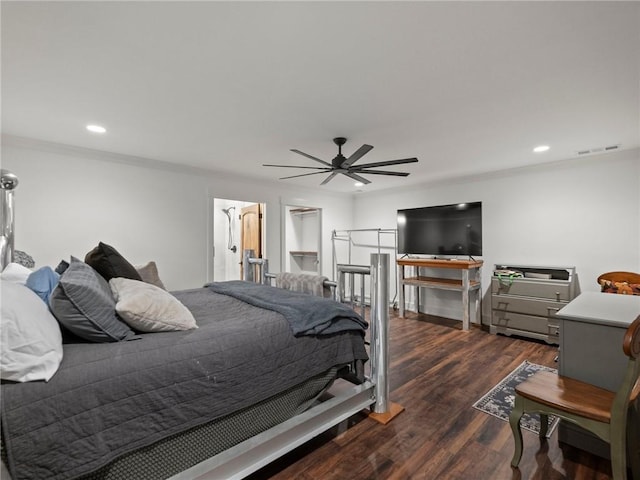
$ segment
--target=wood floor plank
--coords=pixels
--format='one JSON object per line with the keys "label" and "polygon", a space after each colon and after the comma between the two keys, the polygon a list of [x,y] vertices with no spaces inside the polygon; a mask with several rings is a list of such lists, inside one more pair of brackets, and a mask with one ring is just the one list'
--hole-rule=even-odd
{"label": "wood floor plank", "polygon": [[348,430],[337,428],[325,433],[251,476],[251,480],[321,479],[326,480],[431,480],[435,479],[454,480],[612,480],[610,462],[569,446],[558,443],[557,432],[546,442],[541,442],[535,434],[523,430],[524,451],[520,469],[514,470],[509,466],[513,452],[513,441],[508,423],[474,409],[470,406],[525,360],[556,368],[557,347],[536,341],[492,335],[477,326],[466,332],[461,331],[461,322],[408,312],[405,319],[392,314],[390,324],[390,399],[407,409],[386,425],[381,425],[361,415],[351,417]]}

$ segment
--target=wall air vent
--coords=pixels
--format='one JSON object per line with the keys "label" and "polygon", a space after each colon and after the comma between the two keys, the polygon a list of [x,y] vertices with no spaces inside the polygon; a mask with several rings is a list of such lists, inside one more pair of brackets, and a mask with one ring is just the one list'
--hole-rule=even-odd
{"label": "wall air vent", "polygon": [[608,145],[610,146],[599,147],[588,149],[580,150],[576,152],[577,156],[581,156],[601,153],[613,151],[620,149],[621,144]]}

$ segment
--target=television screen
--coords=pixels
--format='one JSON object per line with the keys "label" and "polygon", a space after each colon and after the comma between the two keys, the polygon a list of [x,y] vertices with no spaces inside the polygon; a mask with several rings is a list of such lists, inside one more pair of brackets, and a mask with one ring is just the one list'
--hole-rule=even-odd
{"label": "television screen", "polygon": [[398,243],[398,253],[402,254],[431,255],[459,255],[482,256],[482,202],[474,202],[428,207],[398,210],[397,215]]}

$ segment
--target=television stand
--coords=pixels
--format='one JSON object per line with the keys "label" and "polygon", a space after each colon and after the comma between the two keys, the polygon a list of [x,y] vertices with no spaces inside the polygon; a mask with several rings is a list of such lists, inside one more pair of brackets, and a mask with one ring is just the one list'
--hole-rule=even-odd
{"label": "television stand", "polygon": [[[421,259],[397,258],[399,291],[399,316],[404,318],[405,305],[404,286],[415,286],[416,310],[419,310],[420,288],[431,288],[458,291],[462,293],[463,314],[462,319],[462,330],[469,330],[471,321],[476,323],[479,317],[481,293],[481,284],[480,277],[483,261],[479,260],[439,259]],[[461,273],[460,278],[445,278],[425,276],[420,275],[420,267],[436,269],[459,270]],[[405,267],[414,267],[415,276],[405,276]],[[471,291],[475,292],[474,308],[470,309],[470,295]]]}

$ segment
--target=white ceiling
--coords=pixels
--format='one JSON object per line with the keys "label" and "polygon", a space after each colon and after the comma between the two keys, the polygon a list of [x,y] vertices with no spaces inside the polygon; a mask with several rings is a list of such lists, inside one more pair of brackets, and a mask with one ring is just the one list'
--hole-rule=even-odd
{"label": "white ceiling", "polygon": [[[385,168],[412,172],[408,178],[373,176],[365,191],[388,188],[575,157],[578,150],[620,144],[626,149],[640,147],[640,2],[41,2],[2,2],[2,132],[7,134],[270,179],[310,171],[261,167],[263,163],[317,166],[313,161],[289,151],[292,147],[329,161],[337,152],[332,137],[349,137],[343,153],[348,156],[365,142],[376,147],[360,163],[418,156],[419,164]],[[328,191],[355,191],[353,181],[341,175],[322,188]],[[318,186],[325,174],[282,181],[305,186]],[[85,132],[86,123],[99,123],[109,130],[104,136]],[[546,154],[531,153],[538,143],[552,146]]]}

